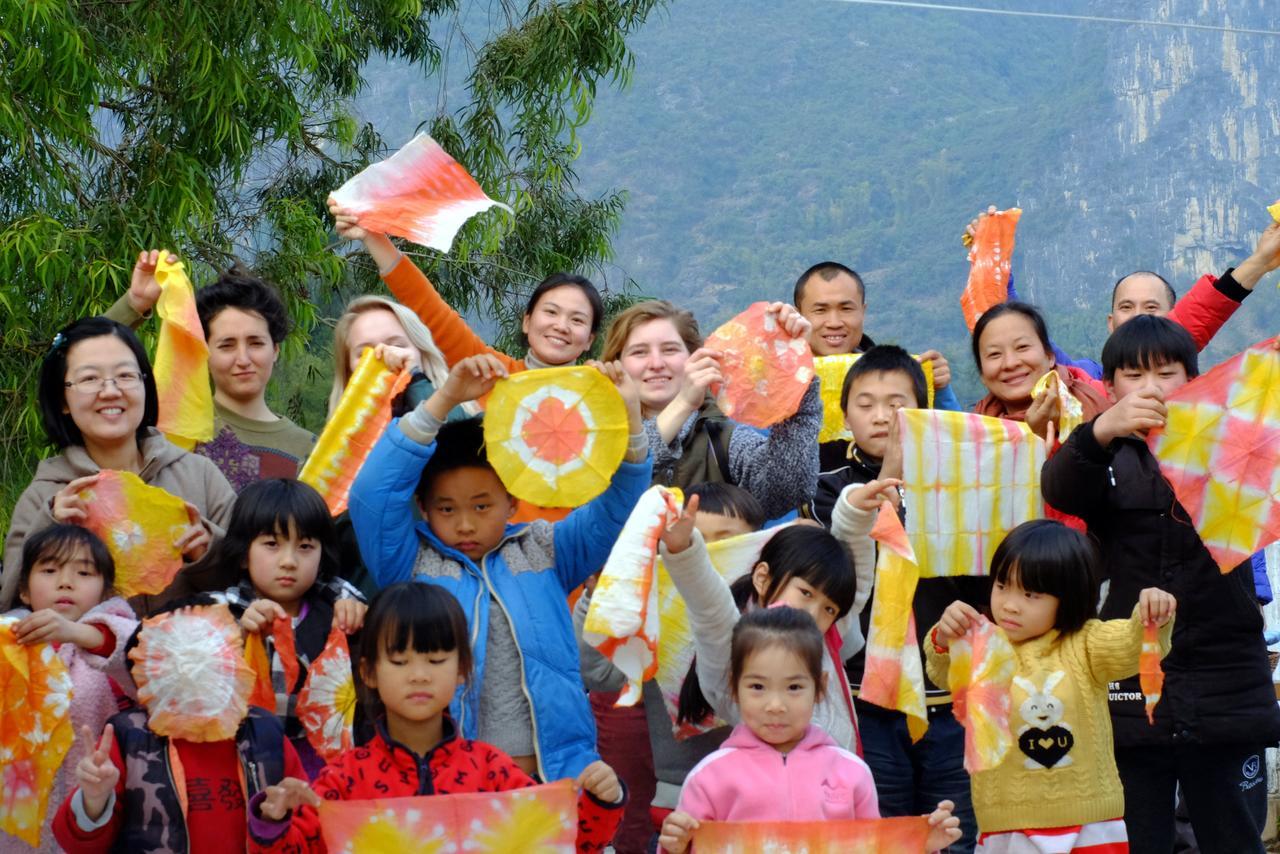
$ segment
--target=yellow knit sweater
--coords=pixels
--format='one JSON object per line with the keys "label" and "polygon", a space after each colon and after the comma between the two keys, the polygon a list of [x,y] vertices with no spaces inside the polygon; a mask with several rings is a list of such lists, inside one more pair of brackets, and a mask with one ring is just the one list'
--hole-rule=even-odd
{"label": "yellow knit sweater", "polygon": [[[1136,610],[1129,620],[1091,620],[1079,631],[1064,636],[1056,630],[1014,646],[1017,663],[1009,723],[1014,744],[999,767],[971,775],[972,799],[980,831],[989,832],[1065,827],[1123,817],[1124,797],[1114,759],[1111,722],[1108,707],[1108,683],[1136,673],[1144,629]],[[936,653],[931,643],[925,643],[928,675],[938,687],[948,688],[949,655]],[[1159,631],[1162,658],[1169,651],[1173,620]]]}

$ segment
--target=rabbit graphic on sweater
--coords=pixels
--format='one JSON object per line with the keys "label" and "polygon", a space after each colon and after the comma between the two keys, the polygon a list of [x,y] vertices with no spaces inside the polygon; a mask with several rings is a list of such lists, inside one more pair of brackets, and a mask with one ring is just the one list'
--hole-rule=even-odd
{"label": "rabbit graphic on sweater", "polygon": [[1068,754],[1074,744],[1071,726],[1063,720],[1065,708],[1062,700],[1052,692],[1066,674],[1060,670],[1049,674],[1039,688],[1030,680],[1021,676],[1014,676],[1014,683],[1028,695],[1018,709],[1025,724],[1018,729],[1018,746],[1026,756],[1024,763],[1028,769],[1065,767],[1073,763]]}

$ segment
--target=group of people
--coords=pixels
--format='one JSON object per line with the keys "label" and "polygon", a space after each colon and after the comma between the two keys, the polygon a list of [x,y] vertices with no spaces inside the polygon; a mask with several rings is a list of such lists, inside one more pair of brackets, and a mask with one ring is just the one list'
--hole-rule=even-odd
{"label": "group of people", "polygon": [[[0,601],[21,644],[51,644],[71,673],[76,740],[57,774],[40,851],[323,851],[320,801],[508,790],[568,778],[579,790],[579,850],[688,851],[704,821],[807,821],[927,815],[929,852],[1172,851],[1179,798],[1203,852],[1261,852],[1266,786],[1261,754],[1280,734],[1252,566],[1220,573],[1141,438],[1166,420],[1165,398],[1199,373],[1198,353],[1266,274],[1280,267],[1280,224],[1270,225],[1238,267],[1201,278],[1181,300],[1157,273],[1135,272],[1116,283],[1101,362],[1071,358],[1054,346],[1042,313],[1015,298],[986,310],[972,331],[972,355],[987,393],[972,411],[1025,423],[1051,446],[1042,476],[1044,499],[1057,518],[1019,525],[995,551],[986,577],[920,579],[911,607],[926,667],[929,729],[913,743],[905,715],[860,698],[877,554],[869,533],[886,499],[909,527],[922,509],[905,506],[897,410],[929,406],[922,361],[929,361],[937,408],[960,410],[943,354],[876,344],[865,331],[870,303],[861,277],[844,263],[820,262],[799,276],[790,300],[769,307],[778,325],[820,355],[862,353],[844,378],[840,402],[852,440],[818,444],[823,408],[815,379],[794,413],[766,431],[734,423],[713,402],[725,365],[690,313],[667,301],[641,301],[606,322],[600,293],[581,275],[553,274],[533,290],[521,325],[528,353],[519,359],[488,346],[391,241],[334,205],[337,234],[363,243],[393,296],[357,297],[335,324],[332,413],[365,350],[413,376],[351,488],[348,511],[334,519],[318,492],[295,478],[316,437],[268,407],[265,393],[290,322],[277,293],[245,270],[233,269],[196,292],[215,400],[215,440],[187,452],[157,432],[158,398],[152,366],[133,329],[148,320],[159,296],[156,250],[140,253],[128,293],[104,316],[79,319],[56,334],[39,373],[39,410],[58,454],[42,462],[14,509],[5,545]],[[573,512],[517,502],[486,459],[482,402],[500,379],[520,371],[585,363],[614,383],[628,411],[630,443],[606,491]],[[696,654],[679,697],[679,739],[657,684],[645,683],[637,708],[613,707],[624,676],[582,638],[593,583],[641,495],[654,483],[681,489],[685,506],[660,537],[662,560],[687,607]],[[221,604],[230,609],[246,637],[259,636],[269,656],[276,708],[251,708],[232,739],[203,741],[156,734],[132,670],[153,618]],[[187,562],[162,594],[118,598],[111,552],[88,530],[85,492],[105,470],[128,471],[184,500],[190,521],[175,543]],[[1010,755],[996,767],[969,775],[948,687],[950,646],[983,617],[1000,626],[1016,651]],[[326,763],[306,738],[296,710],[299,689],[335,627],[346,634],[361,701],[354,747]],[[758,530],[795,513],[732,586],[712,566],[707,545]],[[1145,628],[1157,625],[1166,683],[1151,725],[1136,678]],[[1085,422],[1059,442],[1060,387],[1083,404]],[[285,666],[275,630],[292,627],[299,670]],[[29,850],[19,839],[0,835],[0,851]],[[1051,371],[1062,381],[1036,395],[1036,381]],[[600,360],[586,357],[603,334]]]}

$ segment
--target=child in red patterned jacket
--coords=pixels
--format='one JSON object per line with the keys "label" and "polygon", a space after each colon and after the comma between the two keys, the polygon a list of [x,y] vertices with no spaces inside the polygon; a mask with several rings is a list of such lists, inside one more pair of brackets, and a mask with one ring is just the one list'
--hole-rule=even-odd
{"label": "child in red patterned jacket", "polygon": [[[443,794],[508,791],[536,784],[505,753],[489,745],[460,738],[446,712],[458,685],[471,675],[471,655],[464,613],[453,595],[433,583],[403,582],[383,589],[370,605],[359,650],[358,668],[378,731],[369,743],[344,753],[322,771],[311,786],[292,778],[266,789],[251,802],[249,813],[250,850],[260,852],[325,852],[316,806],[323,800],[357,800]],[[584,852],[601,851],[609,844],[622,817],[627,793],[611,767],[598,761],[587,766],[575,781],[579,789],[577,848]]]}

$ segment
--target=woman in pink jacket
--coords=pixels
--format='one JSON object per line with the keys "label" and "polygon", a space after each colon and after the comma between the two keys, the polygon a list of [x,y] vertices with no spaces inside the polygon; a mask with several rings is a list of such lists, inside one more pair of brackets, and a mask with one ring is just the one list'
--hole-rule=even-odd
{"label": "woman in pink jacket", "polygon": [[[812,616],[798,609],[783,606],[752,611],[737,622],[732,639],[730,672],[732,690],[742,718],[722,747],[700,762],[685,780],[678,807],[664,822],[659,842],[666,851],[679,854],[687,850],[700,821],[805,821],[879,818],[875,786],[868,766],[856,755],[838,746],[826,732],[811,723],[814,706],[826,688],[823,666],[824,643]],[[936,851],[960,838],[959,820],[951,815],[952,803],[944,800],[929,817],[931,829],[926,851]]]}

